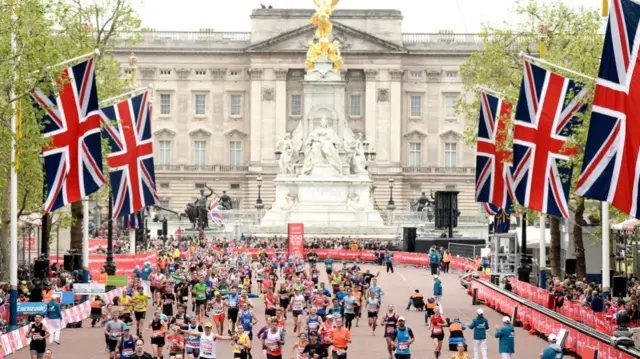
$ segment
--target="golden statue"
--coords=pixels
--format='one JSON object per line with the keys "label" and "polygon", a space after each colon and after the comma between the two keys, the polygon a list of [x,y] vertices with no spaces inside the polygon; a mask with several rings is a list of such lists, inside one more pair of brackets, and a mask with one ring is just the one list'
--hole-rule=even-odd
{"label": "golden statue", "polygon": [[332,24],[330,18],[336,6],[340,0],[313,0],[318,8],[309,21],[316,27],[315,37],[316,41],[310,41],[308,45],[307,59],[305,63],[307,69],[311,71],[315,68],[314,62],[321,56],[325,56],[333,62],[333,69],[338,70],[342,67],[343,61],[340,55],[339,44],[337,40],[330,42],[329,38],[332,32]]}

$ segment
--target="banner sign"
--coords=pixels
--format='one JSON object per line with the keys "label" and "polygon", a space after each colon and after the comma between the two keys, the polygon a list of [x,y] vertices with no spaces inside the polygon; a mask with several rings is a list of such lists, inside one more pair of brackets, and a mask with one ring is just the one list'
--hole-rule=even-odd
{"label": "banner sign", "polygon": [[74,300],[75,294],[74,292],[55,292],[56,296],[57,294],[59,298],[59,303],[63,305],[70,304],[74,304]]}
{"label": "banner sign", "polygon": [[[142,266],[145,262],[150,262],[151,266],[156,268],[158,256],[156,251],[147,252],[138,254],[118,254],[114,255],[114,261],[116,265],[116,275],[123,275],[132,276],[136,265]],[[95,277],[100,273],[100,269],[104,266],[107,257],[103,255],[89,255],[89,268],[91,275]],[[63,261],[63,256],[58,257],[54,255],[49,256],[50,262],[55,262],[58,260]]]}
{"label": "banner sign", "polygon": [[42,314],[42,315],[46,314],[47,310],[47,303],[39,302],[26,302],[22,303],[18,303],[17,308],[17,316],[28,316],[38,314]]}
{"label": "banner sign", "polygon": [[73,283],[73,290],[75,294],[90,295],[101,294],[105,294],[105,285],[96,283]]}
{"label": "banner sign", "polygon": [[300,223],[288,223],[288,255],[295,255],[301,258],[304,254],[304,224]]}
{"label": "banner sign", "polygon": [[108,276],[107,283],[108,286],[126,287],[128,283],[128,277],[123,275],[119,276],[115,275],[117,276]]}

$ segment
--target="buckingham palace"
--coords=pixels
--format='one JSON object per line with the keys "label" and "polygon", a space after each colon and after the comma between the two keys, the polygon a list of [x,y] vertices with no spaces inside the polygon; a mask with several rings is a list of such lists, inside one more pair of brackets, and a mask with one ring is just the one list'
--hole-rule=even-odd
{"label": "buckingham palace", "polygon": [[[258,196],[258,175],[262,178],[261,197],[267,209],[273,201],[276,193],[270,181],[278,174],[277,147],[284,136],[295,128],[305,112],[302,83],[308,42],[313,38],[314,28],[309,22],[313,10],[287,9],[256,9],[251,14],[251,32],[220,32],[216,29],[182,32],[146,29],[135,43],[125,41],[116,48],[116,57],[122,64],[122,77],[134,75],[137,86],[153,84],[153,129],[157,188],[163,207],[179,210],[192,201],[205,184],[219,194],[224,190],[232,197],[235,208],[252,209]],[[446,189],[459,191],[459,205],[462,216],[477,216],[481,207],[474,201],[475,149],[463,144],[464,119],[455,113],[455,104],[463,89],[459,68],[467,55],[482,45],[477,34],[458,34],[445,30],[435,33],[401,33],[403,15],[398,10],[336,10],[332,16],[334,38],[340,41],[344,65],[340,71],[345,93],[344,116],[353,132],[362,134],[376,151],[376,158],[368,164],[374,184],[374,206],[383,210],[392,194],[398,209],[406,211],[421,193]],[[391,177],[394,184],[392,190],[389,185]]]}

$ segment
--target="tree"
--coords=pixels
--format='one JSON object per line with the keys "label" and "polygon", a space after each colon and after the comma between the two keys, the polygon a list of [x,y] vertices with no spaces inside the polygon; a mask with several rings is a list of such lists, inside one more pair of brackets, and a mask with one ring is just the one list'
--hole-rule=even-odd
{"label": "tree", "polygon": [[[542,5],[532,1],[525,3],[517,3],[514,9],[517,18],[529,20],[513,24],[506,24],[501,28],[485,27],[481,35],[485,46],[467,58],[461,68],[466,93],[473,94],[471,99],[460,99],[457,104],[457,109],[466,117],[465,142],[470,145],[476,144],[479,108],[479,95],[475,88],[476,84],[481,84],[504,93],[508,101],[516,104],[523,70],[522,60],[518,55],[520,51],[530,54],[537,54],[539,39],[538,25],[544,25],[546,38],[545,43],[545,59],[549,61],[591,76],[597,76],[603,40],[601,18],[598,9],[576,8],[567,7],[560,2]],[[582,248],[582,253],[576,253],[578,275],[582,277],[586,275],[586,265],[584,257],[584,246],[582,242],[582,230],[584,207],[584,200],[572,193],[571,202],[575,208],[573,233],[576,249]],[[582,156],[590,114],[590,107],[584,115],[579,116],[580,123],[568,144],[578,147],[578,155],[573,157],[566,165],[573,166],[572,180],[576,181],[581,170]],[[551,217],[551,255],[552,273],[560,274],[560,255],[554,249],[560,247],[560,220]],[[594,83],[584,83],[592,95]],[[562,74],[578,81],[584,80],[568,74]]]}
{"label": "tree", "polygon": [[[12,115],[17,112],[20,124],[17,139],[19,213],[41,212],[43,200],[43,178],[40,152],[46,141],[40,134],[42,111],[30,105],[28,97],[29,91],[36,85],[47,93],[54,93],[58,90],[51,81],[40,81],[44,78],[55,79],[59,73],[60,67],[49,67],[65,60],[98,48],[102,51],[97,63],[97,84],[100,97],[104,98],[118,93],[126,89],[127,83],[119,79],[119,64],[113,59],[112,50],[118,39],[130,35],[140,24],[132,9],[125,0],[97,0],[89,2],[77,1],[71,4],[54,0],[21,0],[13,5],[9,2],[0,2],[0,156],[5,159],[10,158],[11,141],[14,136],[9,128]],[[3,256],[0,271],[0,280],[7,280],[10,272],[8,256],[10,239],[9,230],[9,187],[10,161],[2,161],[0,165],[0,252]],[[72,211],[75,215],[74,225],[81,225],[82,221],[78,220],[77,211]],[[15,38],[16,48],[11,48],[12,33]],[[79,247],[75,239],[74,248],[81,248],[81,230]],[[13,88],[15,95],[10,94]]]}

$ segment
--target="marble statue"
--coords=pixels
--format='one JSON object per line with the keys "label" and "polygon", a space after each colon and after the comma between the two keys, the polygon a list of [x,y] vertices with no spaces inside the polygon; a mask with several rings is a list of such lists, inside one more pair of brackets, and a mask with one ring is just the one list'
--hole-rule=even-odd
{"label": "marble statue", "polygon": [[362,139],[362,135],[359,133],[353,134],[345,123],[345,147],[349,154],[350,175],[351,174],[357,175],[362,174],[368,174],[367,169],[367,162],[364,151],[364,147]]}
{"label": "marble statue", "polygon": [[336,171],[336,175],[341,175],[341,162],[338,151],[340,144],[339,138],[333,129],[329,127],[326,117],[322,117],[320,124],[309,136],[305,142],[304,149],[305,158],[302,169],[302,175],[310,175],[316,165],[328,164]]}
{"label": "marble statue", "polygon": [[288,210],[292,208],[294,204],[298,203],[298,198],[297,194],[295,190],[289,190],[289,191],[285,199],[285,204],[281,206],[281,209]]}
{"label": "marble statue", "polygon": [[294,165],[297,162],[299,149],[295,146],[290,133],[286,133],[285,138],[279,143],[279,149],[282,153],[280,158],[278,162],[279,164],[281,174],[295,174],[295,170]]}
{"label": "marble statue", "polygon": [[360,196],[354,191],[353,191],[348,195],[347,202],[347,208],[354,210],[359,211],[363,210],[364,208],[365,207],[360,204]]}

